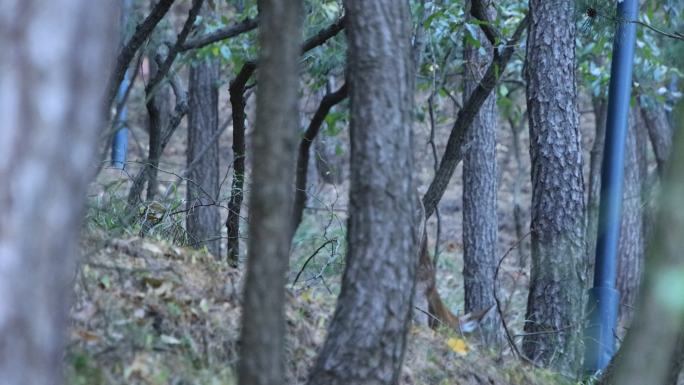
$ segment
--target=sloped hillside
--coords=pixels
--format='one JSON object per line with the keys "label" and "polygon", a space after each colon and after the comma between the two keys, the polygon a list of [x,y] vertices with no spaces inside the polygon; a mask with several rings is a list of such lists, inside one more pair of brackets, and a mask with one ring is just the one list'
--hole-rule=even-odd
{"label": "sloped hillside", "polygon": [[[89,233],[82,243],[84,257],[75,281],[75,300],[71,313],[70,344],[65,358],[67,375],[71,384],[197,384],[226,385],[235,383],[235,367],[239,345],[240,297],[241,273],[205,253],[139,238],[108,239],[100,233]],[[476,341],[463,340],[454,332],[443,330],[438,332],[415,325],[411,330],[401,384],[488,384],[492,385],[517,384],[554,384],[562,382],[548,373],[514,361],[506,355],[478,351]],[[308,370],[324,337],[327,320],[334,308],[334,296],[304,291],[296,296],[288,294],[287,317],[287,384],[305,384]]]}

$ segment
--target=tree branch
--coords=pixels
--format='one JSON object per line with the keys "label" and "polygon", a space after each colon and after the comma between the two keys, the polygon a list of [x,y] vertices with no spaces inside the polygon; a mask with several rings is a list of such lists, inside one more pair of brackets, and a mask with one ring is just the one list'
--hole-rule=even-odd
{"label": "tree branch", "polygon": [[337,35],[344,28],[345,20],[344,16],[326,28],[320,31],[315,35],[306,40],[302,48],[302,52],[304,53],[323,44],[331,38]]}
{"label": "tree branch", "polygon": [[258,25],[258,18],[249,18],[242,21],[197,38],[188,41],[180,47],[179,51],[184,52],[189,50],[201,48],[208,45],[234,37],[252,30],[256,29]]}
{"label": "tree branch", "polygon": [[528,24],[529,19],[527,14],[518,25],[512,37],[508,40],[506,47],[500,55],[495,54],[494,58],[480,82],[459,112],[452,128],[443,157],[440,162],[439,168],[423,199],[425,210],[426,219],[430,217],[434,212],[445,191],[451,177],[456,167],[462,158],[466,133],[483,104],[497,84],[499,79],[513,54],[515,47],[520,39]]}
{"label": "tree branch", "polygon": [[302,138],[299,145],[296,169],[295,186],[295,196],[294,200],[292,233],[294,234],[302,219],[307,197],[306,191],[307,175],[310,153],[311,144],[318,134],[323,123],[331,108],[346,98],[348,94],[348,88],[346,83],[336,91],[328,94],[323,97]]}
{"label": "tree branch", "polygon": [[169,52],[160,68],[152,79],[147,85],[145,90],[148,94],[158,86],[168,73],[175,59],[180,51],[193,27],[196,19],[205,0],[193,0],[192,6],[189,12],[186,20],[181,31],[178,35],[174,46],[170,48]]}
{"label": "tree branch", "polygon": [[118,89],[119,85],[122,81],[129,66],[136,53],[145,40],[146,40],[159,22],[165,15],[175,0],[160,0],[154,7],[148,16],[137,26],[133,35],[130,39],[121,49],[119,53],[113,70],[109,78],[104,101],[104,117],[107,122],[109,119],[109,111]]}
{"label": "tree branch", "polygon": [[487,8],[491,6],[491,1],[487,1],[487,5],[484,0],[471,0],[471,6],[470,13],[473,17],[479,21],[479,25],[480,27],[491,44],[493,48],[502,40],[498,31],[491,27],[491,22],[487,13]]}

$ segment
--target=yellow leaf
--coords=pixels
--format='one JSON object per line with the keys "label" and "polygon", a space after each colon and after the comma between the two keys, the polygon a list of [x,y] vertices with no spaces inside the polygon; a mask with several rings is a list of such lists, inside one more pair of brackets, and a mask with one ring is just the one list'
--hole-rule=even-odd
{"label": "yellow leaf", "polygon": [[302,292],[300,296],[301,299],[306,302],[312,302],[313,298],[312,295],[311,290],[307,290],[303,292]]}
{"label": "yellow leaf", "polygon": [[463,356],[467,354],[469,350],[469,346],[468,345],[463,339],[459,338],[449,338],[446,343],[452,351],[458,354]]}

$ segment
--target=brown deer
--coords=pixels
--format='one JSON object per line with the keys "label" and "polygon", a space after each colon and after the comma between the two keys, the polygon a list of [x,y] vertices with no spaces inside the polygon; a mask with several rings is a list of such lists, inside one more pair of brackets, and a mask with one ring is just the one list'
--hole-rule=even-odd
{"label": "brown deer", "polygon": [[[442,301],[436,286],[435,269],[427,249],[427,235],[423,231],[420,253],[420,257],[417,278],[417,296],[424,296],[427,300],[427,305],[428,325],[433,329],[439,326],[445,326],[464,334],[473,333],[478,327],[480,322],[495,306],[469,313],[457,317]],[[425,312],[424,308],[419,310]]]}

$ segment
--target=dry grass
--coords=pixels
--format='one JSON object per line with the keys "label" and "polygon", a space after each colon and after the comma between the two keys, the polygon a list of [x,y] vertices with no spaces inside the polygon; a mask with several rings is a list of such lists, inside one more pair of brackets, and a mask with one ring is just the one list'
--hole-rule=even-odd
{"label": "dry grass", "polygon": [[[239,338],[241,273],[201,251],[191,250],[141,238],[109,239],[101,233],[89,233],[81,244],[85,257],[77,275],[75,290],[76,299],[71,312],[70,342],[66,356],[66,371],[70,384],[209,384],[213,385],[234,384]],[[435,331],[414,325],[411,330],[401,384],[555,384],[558,380],[546,372],[536,370],[507,356],[478,350],[477,341],[465,341],[464,348],[457,352],[448,346],[449,339],[459,337],[448,331]],[[288,291],[287,314],[287,376],[284,383],[303,384],[318,348],[323,343],[327,321],[334,307],[334,297],[323,290],[298,290],[296,295]]]}

